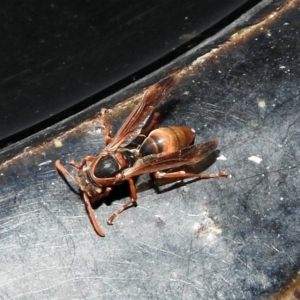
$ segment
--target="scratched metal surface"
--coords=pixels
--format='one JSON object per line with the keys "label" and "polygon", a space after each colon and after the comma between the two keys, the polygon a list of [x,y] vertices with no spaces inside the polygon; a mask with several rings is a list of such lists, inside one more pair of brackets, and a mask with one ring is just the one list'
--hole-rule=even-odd
{"label": "scratched metal surface", "polygon": [[[175,124],[192,126],[197,132],[196,143],[219,136],[222,157],[206,171],[228,170],[233,178],[205,181],[196,181],[158,194],[152,188],[139,193],[138,207],[129,209],[117,218],[114,225],[109,227],[104,224],[107,217],[126,200],[126,191],[114,195],[96,210],[96,214],[106,234],[105,238],[98,237],[91,226],[80,196],[70,189],[54,169],[53,162],[60,158],[63,164],[72,159],[78,161],[84,156],[97,154],[104,145],[99,119],[95,118],[71,131],[45,142],[36,148],[28,148],[20,155],[2,164],[0,168],[0,279],[0,298],[5,299],[256,299],[276,291],[291,279],[299,269],[300,243],[299,197],[300,191],[299,163],[300,157],[300,110],[299,82],[300,74],[299,1],[288,1],[281,9],[273,11],[254,25],[238,32],[228,40],[199,59],[195,59],[179,72],[181,79],[168,98],[168,105],[163,120],[164,125]],[[112,111],[112,115],[127,115],[130,105]],[[119,118],[114,126],[122,122]]]}

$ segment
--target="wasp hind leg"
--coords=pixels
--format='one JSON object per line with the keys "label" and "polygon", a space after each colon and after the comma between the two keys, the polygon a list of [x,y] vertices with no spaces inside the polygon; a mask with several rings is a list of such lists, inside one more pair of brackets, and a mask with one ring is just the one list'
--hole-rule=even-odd
{"label": "wasp hind leg", "polygon": [[160,114],[159,112],[154,112],[153,116],[150,123],[147,127],[142,129],[140,134],[142,135],[146,135],[146,136],[153,130],[157,128],[159,124]]}
{"label": "wasp hind leg", "polygon": [[187,173],[184,171],[176,171],[178,172],[165,173],[161,172],[157,172],[153,173],[153,176],[157,179],[167,178],[174,179],[194,178],[204,179],[208,179],[224,177],[228,177],[229,175],[230,174],[226,171],[221,171],[217,173],[209,174],[202,174],[204,173],[197,174],[191,173]]}

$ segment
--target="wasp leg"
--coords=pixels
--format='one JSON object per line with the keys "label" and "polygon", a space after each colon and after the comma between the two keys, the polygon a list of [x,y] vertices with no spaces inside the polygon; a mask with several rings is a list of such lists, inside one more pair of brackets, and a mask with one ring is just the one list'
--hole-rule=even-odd
{"label": "wasp leg", "polygon": [[167,178],[172,178],[176,179],[176,178],[180,179],[189,178],[210,179],[213,178],[228,177],[229,175],[229,173],[225,171],[217,172],[219,173],[209,174],[201,174],[203,173],[197,174],[191,173],[187,173],[184,171],[180,171],[176,172],[166,173],[161,172],[157,172],[153,173],[153,174],[156,179]]}
{"label": "wasp leg", "polygon": [[111,126],[109,122],[106,117],[106,113],[107,109],[103,108],[101,110],[101,119],[103,124],[105,128],[104,127],[104,132],[106,143],[107,144],[108,144],[112,141],[112,137],[110,136]]}
{"label": "wasp leg", "polygon": [[99,236],[104,237],[106,236],[100,227],[97,220],[93,210],[91,206],[89,197],[88,197],[87,193],[83,193],[85,205],[86,205],[86,209],[88,213],[88,215],[90,219],[94,229]]}
{"label": "wasp leg", "polygon": [[153,130],[157,128],[159,123],[160,113],[156,112],[153,115],[152,119],[150,123],[146,128],[142,129],[141,133],[139,134],[143,135],[147,135],[146,136]]}
{"label": "wasp leg", "polygon": [[83,168],[86,164],[87,160],[89,162],[93,162],[96,158],[91,156],[87,156],[85,157],[84,157],[79,165],[77,164],[73,161],[70,162],[70,165],[79,170],[79,169],[83,169]]}
{"label": "wasp leg", "polygon": [[113,222],[116,217],[129,207],[134,206],[137,204],[136,199],[137,201],[137,197],[136,188],[132,179],[128,179],[130,189],[131,199],[115,212],[111,215],[107,221],[108,226],[109,225],[113,225]]}
{"label": "wasp leg", "polygon": [[66,177],[70,178],[72,181],[78,185],[79,185],[79,181],[70,173],[61,165],[59,160],[58,159],[55,163],[56,169],[62,174]]}
{"label": "wasp leg", "polygon": [[110,193],[112,189],[111,187],[106,187],[106,189],[100,194],[94,196],[90,198],[90,203],[92,203],[92,205],[96,203],[102,199],[102,198],[107,197]]}

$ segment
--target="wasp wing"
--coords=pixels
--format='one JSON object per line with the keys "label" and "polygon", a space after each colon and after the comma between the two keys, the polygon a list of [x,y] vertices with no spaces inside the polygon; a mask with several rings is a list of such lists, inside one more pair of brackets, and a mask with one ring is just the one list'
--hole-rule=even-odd
{"label": "wasp wing", "polygon": [[143,158],[136,162],[136,164],[132,167],[125,169],[122,173],[125,179],[137,176],[144,174],[167,170],[172,168],[176,168],[185,165],[194,164],[202,160],[206,157],[216,149],[218,145],[218,139],[187,147],[171,153],[162,153],[154,155],[150,155]]}
{"label": "wasp wing", "polygon": [[116,151],[120,147],[124,147],[131,143],[140,133],[154,109],[158,104],[161,101],[166,97],[171,89],[176,83],[175,77],[174,75],[167,78],[148,88],[144,94],[142,99],[127,118],[126,120],[116,134],[113,140],[106,146],[105,151]]}

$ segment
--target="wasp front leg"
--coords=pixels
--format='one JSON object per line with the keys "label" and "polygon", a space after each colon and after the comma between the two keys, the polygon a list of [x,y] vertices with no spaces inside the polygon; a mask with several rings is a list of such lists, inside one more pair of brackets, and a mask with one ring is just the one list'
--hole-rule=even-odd
{"label": "wasp front leg", "polygon": [[69,178],[75,183],[78,185],[79,185],[79,181],[70,173],[62,166],[59,160],[58,160],[55,162],[55,166],[59,173],[63,174],[64,176]]}
{"label": "wasp front leg", "polygon": [[93,162],[96,158],[91,156],[87,156],[83,158],[80,164],[76,164],[75,161],[71,161],[70,164],[70,165],[79,170],[82,169],[83,169],[83,168],[86,164],[88,162]]}
{"label": "wasp front leg", "polygon": [[136,206],[137,202],[137,194],[135,185],[133,179],[128,179],[129,186],[130,190],[130,196],[131,196],[130,200],[126,203],[124,205],[111,215],[107,221],[108,226],[109,225],[113,225],[113,222],[115,218],[125,210],[130,207],[132,206]]}

